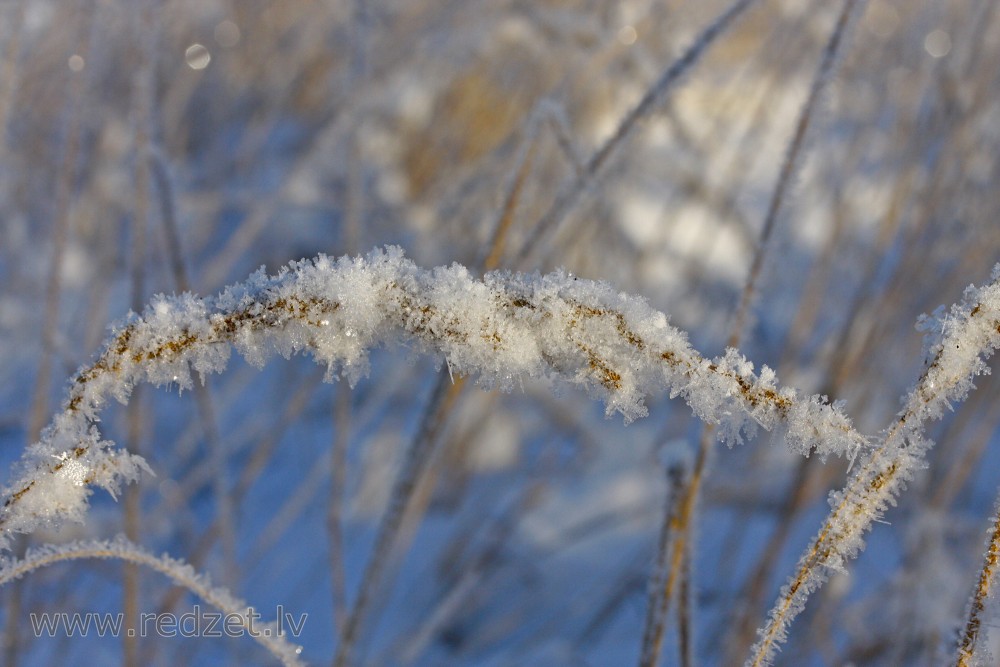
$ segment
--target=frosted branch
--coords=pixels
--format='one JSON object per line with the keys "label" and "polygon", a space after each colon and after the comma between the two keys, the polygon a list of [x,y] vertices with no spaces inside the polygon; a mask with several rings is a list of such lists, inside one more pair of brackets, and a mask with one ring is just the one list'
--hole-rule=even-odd
{"label": "frosted branch", "polygon": [[904,400],[904,406],[893,425],[883,433],[875,448],[865,454],[848,484],[830,497],[832,510],[818,534],[800,559],[796,572],[783,589],[748,663],[755,666],[769,664],[777,647],[784,639],[791,621],[804,607],[807,597],[824,583],[831,570],[838,571],[864,547],[864,533],[895,501],[896,496],[917,470],[925,466],[925,454],[934,444],[923,436],[924,423],[940,418],[945,408],[965,399],[977,375],[990,373],[985,361],[1000,345],[1000,268],[999,264],[994,270],[991,282],[980,289],[971,285],[966,291],[964,300],[947,311],[942,307],[931,317],[921,318],[917,328],[928,332],[924,348],[930,363]]}
{"label": "frosted branch", "polygon": [[478,374],[482,385],[510,390],[527,377],[547,377],[584,388],[605,400],[608,414],[620,412],[627,422],[646,413],[643,398],[659,391],[682,397],[701,420],[718,425],[721,439],[737,443],[760,427],[770,430],[781,427],[790,446],[798,452],[854,456],[867,445],[841,410],[818,396],[800,397],[794,389],[778,387],[774,372],[765,366],[755,375],[753,364],[732,348],[719,358],[706,359],[690,346],[685,333],[669,325],[665,315],[650,308],[643,299],[614,291],[609,285],[558,272],[542,276],[495,272],[478,281],[460,264],[425,271],[404,258],[401,249],[391,247],[362,257],[334,260],[324,256],[293,263],[272,277],[261,271],[207,300],[188,294],[156,297],[140,316],[133,315],[115,330],[95,364],[82,369],[73,381],[64,408],[25,455],[0,512],[1,546],[8,546],[12,534],[67,519],[82,520],[92,485],[116,494],[121,482],[137,479],[146,462],[103,441],[94,425],[109,396],[125,403],[137,382],[191,387],[193,371],[201,375],[224,370],[232,347],[259,368],[274,352],[286,357],[305,351],[328,368],[327,380],[343,373],[352,382],[368,372],[367,351],[385,342],[401,341],[424,353],[443,355],[455,373]]}

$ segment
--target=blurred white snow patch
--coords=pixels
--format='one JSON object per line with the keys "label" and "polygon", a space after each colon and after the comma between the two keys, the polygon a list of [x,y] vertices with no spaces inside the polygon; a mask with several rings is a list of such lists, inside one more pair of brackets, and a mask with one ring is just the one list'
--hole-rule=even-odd
{"label": "blurred white snow patch", "polygon": [[396,89],[398,93],[398,107],[403,120],[416,126],[427,125],[431,120],[434,107],[434,97],[432,88],[428,86],[426,81],[411,78],[397,83]]}
{"label": "blurred white snow patch", "polygon": [[885,0],[877,1],[871,3],[868,9],[864,14],[864,23],[865,27],[878,37],[885,40],[891,37],[896,31],[900,23],[900,17],[898,12],[890,3]]}
{"label": "blurred white snow patch", "polygon": [[869,175],[860,174],[853,177],[848,180],[845,199],[853,204],[852,224],[867,230],[872,233],[876,232],[883,222],[886,212],[891,208],[896,184],[882,179],[874,179]]}
{"label": "blurred white snow patch", "polygon": [[634,474],[626,474],[615,479],[603,490],[604,507],[612,507],[624,509],[642,502],[647,496],[649,490],[645,476]]}
{"label": "blurred white snow patch", "polygon": [[690,258],[704,263],[715,277],[737,284],[743,280],[746,272],[747,254],[745,246],[740,236],[731,225],[719,220],[715,212],[708,207],[695,203],[688,203],[676,209],[665,209],[662,200],[633,190],[620,197],[619,207],[622,230],[635,245],[648,251],[652,260],[646,268],[655,274],[646,277],[655,278],[657,283],[671,284],[687,278],[682,272],[687,262],[668,261],[670,257]]}
{"label": "blurred white snow patch", "polygon": [[42,30],[49,26],[55,14],[58,4],[56,3],[34,2],[26,3],[22,29],[25,33],[34,33]]}
{"label": "blurred white snow patch", "polygon": [[[859,174],[850,178],[845,185],[843,201],[850,205],[850,225],[864,233],[876,233],[890,207],[895,186],[892,181],[875,178],[870,174]],[[812,251],[821,251],[829,243],[831,231],[836,222],[830,219],[830,209],[825,206],[796,205],[794,192],[781,215],[795,222],[789,227],[797,243]],[[804,182],[811,182],[820,177],[817,173],[817,162],[807,159],[797,180]],[[824,154],[829,155],[824,146]]]}
{"label": "blurred white snow patch", "polygon": [[516,416],[505,411],[499,411],[490,415],[487,426],[481,430],[481,436],[471,443],[468,461],[473,470],[481,472],[497,471],[509,468],[517,462],[520,450],[520,431]]}
{"label": "blurred white snow patch", "polygon": [[94,262],[91,254],[83,245],[71,243],[67,244],[61,268],[61,277],[64,284],[87,284],[93,276]]}
{"label": "blurred white snow patch", "polygon": [[417,204],[412,207],[410,217],[412,223],[414,228],[426,233],[430,234],[436,226],[437,220],[437,212],[435,208],[427,204]]}
{"label": "blurred white snow patch", "polygon": [[495,29],[495,33],[501,40],[505,40],[512,43],[520,43],[531,44],[536,43],[545,38],[539,32],[534,23],[522,16],[516,14],[503,18],[499,26]]}
{"label": "blurred white snow patch", "polygon": [[634,192],[623,198],[620,207],[622,227],[626,234],[636,245],[645,246],[662,241],[666,237],[663,221],[663,206],[662,202],[642,194]]}
{"label": "blurred white snow patch", "polygon": [[669,225],[670,240],[679,255],[699,259],[717,279],[723,279],[738,285],[744,281],[747,272],[748,256],[738,234],[728,225],[720,221],[713,209],[694,203],[690,203],[677,210],[673,223]]}
{"label": "blurred white snow patch", "polygon": [[378,177],[376,188],[379,195],[388,203],[396,205],[401,205],[406,201],[409,187],[407,183],[406,178],[399,170],[393,170],[389,169]]}
{"label": "blurred white snow patch", "polygon": [[[595,524],[601,519],[620,515],[621,519],[614,522],[614,529],[618,531],[641,532],[649,527],[628,519],[637,518],[637,511],[646,508],[656,509],[662,506],[662,485],[658,480],[664,476],[658,469],[651,477],[648,465],[629,469],[608,459],[607,466],[595,466],[598,478],[584,477],[562,487],[559,494],[552,493],[547,503],[527,517],[522,527],[526,539],[533,541],[543,548],[558,548],[567,534],[573,532],[575,528]],[[618,453],[624,453],[625,448],[619,448]]]}
{"label": "blurred white snow patch", "polygon": [[832,567],[827,585],[828,594],[835,599],[846,597],[850,592],[852,587],[852,580],[851,575],[844,569],[842,561],[834,570]]}
{"label": "blurred white snow patch", "polygon": [[786,215],[795,215],[795,224],[791,225],[796,242],[807,249],[815,251],[820,249],[829,242],[831,223],[827,212],[817,207],[802,207],[793,211],[786,210]]}
{"label": "blurred white snow patch", "polygon": [[666,119],[660,119],[655,117],[650,119],[644,127],[644,144],[655,149],[676,150],[674,143],[675,139],[675,129],[670,121]]}
{"label": "blurred white snow patch", "polygon": [[294,204],[303,205],[310,205],[320,200],[323,195],[323,188],[317,179],[317,174],[310,170],[296,170],[291,176],[287,192],[289,202]]}
{"label": "blurred white snow patch", "polygon": [[372,438],[363,449],[363,457],[360,480],[356,492],[352,494],[350,514],[362,518],[378,517],[384,510],[388,504],[392,487],[399,465],[401,446],[400,436],[390,430],[386,430]]}

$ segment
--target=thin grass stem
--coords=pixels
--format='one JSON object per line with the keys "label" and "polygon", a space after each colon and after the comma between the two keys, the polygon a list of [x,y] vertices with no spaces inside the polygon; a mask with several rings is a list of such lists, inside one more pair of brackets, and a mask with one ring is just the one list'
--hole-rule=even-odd
{"label": "thin grass stem", "polygon": [[603,170],[634,132],[640,120],[646,117],[700,59],[717,38],[724,34],[752,4],[755,0],[736,0],[699,34],[683,54],[669,66],[647,90],[637,104],[624,115],[612,133],[591,155],[565,188],[560,191],[541,219],[535,224],[515,258],[515,265],[526,265],[530,257],[544,246],[545,240],[553,235],[584,192],[600,177]]}

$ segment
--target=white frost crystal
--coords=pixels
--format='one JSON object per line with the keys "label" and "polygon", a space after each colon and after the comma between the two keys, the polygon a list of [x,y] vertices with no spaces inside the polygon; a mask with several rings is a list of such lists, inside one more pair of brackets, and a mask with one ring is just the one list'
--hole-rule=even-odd
{"label": "white frost crystal", "polygon": [[[690,346],[685,333],[669,325],[667,316],[650,308],[644,299],[617,292],[605,283],[582,280],[561,271],[546,275],[493,272],[478,280],[459,264],[425,271],[404,258],[401,248],[389,247],[363,257],[334,259],[324,256],[292,263],[272,277],[260,269],[245,282],[226,288],[218,297],[201,299],[191,294],[157,296],[141,315],[133,314],[114,330],[98,360],[78,373],[62,411],[25,455],[19,472],[5,490],[6,500],[0,513],[5,548],[12,532],[30,532],[43,523],[63,519],[81,520],[92,485],[115,493],[121,481],[133,481],[146,467],[145,461],[102,440],[93,425],[108,396],[125,403],[137,382],[191,387],[192,370],[202,375],[223,370],[233,347],[252,364],[262,366],[275,352],[286,357],[305,351],[328,368],[327,379],[343,374],[352,382],[368,372],[368,349],[387,342],[402,341],[421,352],[443,355],[453,373],[476,374],[482,384],[510,390],[525,377],[547,377],[582,386],[605,401],[608,413],[621,412],[626,422],[646,414],[643,397],[658,391],[682,397],[702,420],[719,426],[720,437],[733,444],[760,428],[784,427],[786,440],[797,452],[855,456],[867,447],[867,440],[855,431],[841,409],[818,396],[800,397],[793,389],[780,387],[772,370],[763,366],[756,375],[753,364],[732,348],[717,359],[706,359]],[[941,357],[965,375],[983,370],[977,354],[982,340],[969,338],[966,350],[949,351]],[[943,397],[956,398],[972,381],[953,382]]]}

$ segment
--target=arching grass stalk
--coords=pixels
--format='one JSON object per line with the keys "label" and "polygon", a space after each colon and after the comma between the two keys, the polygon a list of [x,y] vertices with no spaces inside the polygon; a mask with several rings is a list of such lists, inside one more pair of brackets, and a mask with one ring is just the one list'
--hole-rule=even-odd
{"label": "arching grass stalk", "polygon": [[147,464],[102,438],[93,423],[110,397],[126,403],[133,387],[141,382],[192,387],[192,371],[202,375],[223,370],[233,347],[259,367],[275,352],[285,356],[306,351],[327,368],[328,380],[340,373],[353,380],[367,372],[367,350],[388,341],[405,340],[419,351],[443,355],[456,374],[478,374],[486,386],[512,389],[525,377],[546,376],[583,387],[604,398],[608,414],[619,411],[627,421],[646,414],[642,397],[659,390],[683,397],[700,418],[718,425],[721,438],[735,444],[759,427],[785,429],[785,439],[796,451],[854,456],[867,445],[840,410],[817,396],[803,397],[776,384],[775,373],[765,366],[756,375],[752,364],[733,349],[711,361],[690,347],[685,335],[641,299],[616,292],[607,285],[579,279],[561,272],[529,276],[498,272],[476,281],[461,265],[424,271],[403,258],[401,250],[393,247],[361,258],[330,259],[324,256],[293,264],[274,277],[260,272],[209,300],[187,295],[157,298],[143,313],[118,326],[99,358],[76,375],[63,408],[36,444],[28,448],[14,480],[5,489],[0,525],[4,547],[13,535],[67,519],[82,520],[92,485],[115,493],[122,481],[135,480]]}

